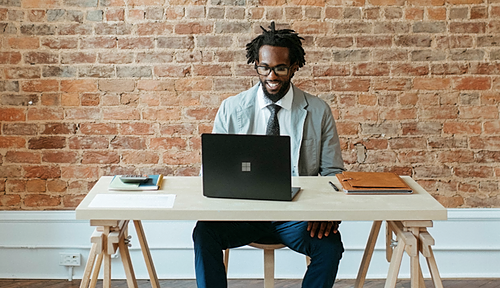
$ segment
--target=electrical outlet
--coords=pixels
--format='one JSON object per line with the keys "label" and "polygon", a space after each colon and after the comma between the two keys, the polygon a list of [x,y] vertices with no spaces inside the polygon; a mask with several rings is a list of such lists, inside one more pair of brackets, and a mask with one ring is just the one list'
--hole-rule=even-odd
{"label": "electrical outlet", "polygon": [[64,266],[80,266],[81,264],[81,257],[80,253],[59,253],[60,257],[59,265]]}

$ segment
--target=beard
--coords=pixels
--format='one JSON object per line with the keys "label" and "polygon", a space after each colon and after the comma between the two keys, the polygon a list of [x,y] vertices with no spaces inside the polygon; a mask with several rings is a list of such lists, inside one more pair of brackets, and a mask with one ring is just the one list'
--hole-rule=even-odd
{"label": "beard", "polygon": [[269,99],[274,103],[278,101],[285,96],[288,91],[288,89],[290,86],[291,81],[289,80],[285,81],[281,81],[281,85],[282,84],[280,89],[277,93],[273,94],[268,91],[265,84],[265,81],[260,80],[261,85],[265,96]]}

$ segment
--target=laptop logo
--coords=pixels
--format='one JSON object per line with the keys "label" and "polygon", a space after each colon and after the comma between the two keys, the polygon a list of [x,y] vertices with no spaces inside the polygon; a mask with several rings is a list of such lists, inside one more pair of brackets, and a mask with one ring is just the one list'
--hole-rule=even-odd
{"label": "laptop logo", "polygon": [[242,162],[242,172],[250,172],[251,170],[251,163],[249,162]]}

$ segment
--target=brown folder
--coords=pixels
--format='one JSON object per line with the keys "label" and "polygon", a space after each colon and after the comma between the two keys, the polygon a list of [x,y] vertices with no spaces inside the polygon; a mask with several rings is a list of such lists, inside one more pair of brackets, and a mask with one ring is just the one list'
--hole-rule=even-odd
{"label": "brown folder", "polygon": [[369,194],[395,194],[400,193],[405,194],[414,192],[412,190],[401,177],[394,173],[388,172],[345,172],[336,175],[340,182],[345,192],[354,194],[358,193]]}

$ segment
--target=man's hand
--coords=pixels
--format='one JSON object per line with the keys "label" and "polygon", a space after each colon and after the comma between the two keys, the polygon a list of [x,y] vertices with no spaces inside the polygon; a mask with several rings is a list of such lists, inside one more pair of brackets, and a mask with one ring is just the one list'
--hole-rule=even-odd
{"label": "man's hand", "polygon": [[338,231],[338,227],[340,223],[340,221],[309,221],[308,224],[307,229],[310,233],[310,237],[315,237],[316,234],[319,239],[323,238],[323,236],[328,237],[332,231],[335,235]]}

